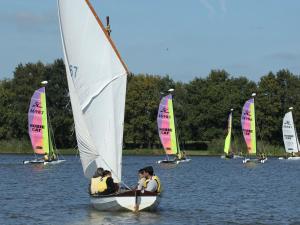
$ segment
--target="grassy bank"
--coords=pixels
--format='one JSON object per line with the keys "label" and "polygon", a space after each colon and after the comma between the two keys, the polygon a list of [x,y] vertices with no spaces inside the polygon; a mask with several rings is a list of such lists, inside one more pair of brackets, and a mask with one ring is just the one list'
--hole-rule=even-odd
{"label": "grassy bank", "polygon": [[[12,141],[0,141],[0,153],[7,154],[33,154],[32,148],[28,140],[14,140]],[[185,150],[188,156],[218,156],[223,154],[223,147],[224,141],[220,139],[216,140],[210,142],[207,150]],[[258,151],[262,151],[266,152],[268,156],[281,156],[285,155],[285,152],[283,146],[275,146],[262,142],[258,142],[257,147]],[[147,156],[147,155],[151,156],[156,155],[165,155],[163,149],[123,149],[123,155],[143,155]],[[243,150],[244,153],[247,146],[242,142],[235,142],[232,149],[236,152]],[[59,153],[63,155],[74,155],[78,154],[78,150],[74,149],[59,149]]]}

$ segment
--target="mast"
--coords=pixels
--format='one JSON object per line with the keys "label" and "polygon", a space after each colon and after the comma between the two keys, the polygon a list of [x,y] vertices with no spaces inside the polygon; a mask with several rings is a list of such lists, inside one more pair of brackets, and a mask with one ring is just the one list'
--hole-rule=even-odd
{"label": "mast", "polygon": [[174,92],[174,89],[172,88],[168,90],[168,91],[172,97],[171,100],[172,98],[172,109],[173,113],[174,127],[174,131],[176,139],[177,155],[181,156],[180,151],[181,153],[180,148],[180,147],[178,139],[178,135],[176,131],[177,131],[177,122],[175,117],[174,108],[174,104],[173,106],[174,100],[173,102],[174,96],[173,94],[172,96],[172,92]]}
{"label": "mast", "polygon": [[291,113],[291,116],[293,120],[294,134],[296,140],[297,150],[299,153],[299,143],[296,129],[293,117],[292,113],[293,107],[290,107],[289,109]]}
{"label": "mast", "polygon": [[255,149],[256,153],[255,153],[257,156],[257,148],[256,150],[257,146],[257,142],[256,129],[256,123],[255,108],[255,101],[256,93],[252,93],[253,101],[253,110],[254,124],[255,122],[254,126],[254,130],[255,134],[254,132],[255,144]]}
{"label": "mast", "polygon": [[53,151],[51,150],[54,150],[50,148],[52,147],[51,145],[52,141],[51,143],[51,137],[49,128],[49,124],[48,117],[49,119],[47,107],[46,95],[47,97],[46,92],[46,87],[48,83],[48,81],[42,81],[41,83],[42,85],[45,89],[45,107],[47,123],[47,128],[48,144],[48,148],[49,156],[48,156],[50,160],[52,153],[53,155]]}

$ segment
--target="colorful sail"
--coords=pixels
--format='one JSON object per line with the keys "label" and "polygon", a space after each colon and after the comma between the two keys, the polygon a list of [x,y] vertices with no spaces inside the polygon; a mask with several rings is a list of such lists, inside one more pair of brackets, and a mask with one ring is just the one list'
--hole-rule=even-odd
{"label": "colorful sail", "polygon": [[170,155],[179,153],[178,143],[175,131],[175,125],[172,96],[173,95],[169,94],[161,99],[161,101],[159,107],[157,119],[159,136],[166,153]]}
{"label": "colorful sail", "polygon": [[89,0],[58,0],[58,8],[61,34],[68,85],[74,119],[77,141],[82,165],[85,176],[90,178],[99,166],[111,171],[115,182],[121,182],[123,136],[123,131],[125,107],[126,87],[128,70],[116,48],[92,6]]}
{"label": "colorful sail", "polygon": [[247,146],[248,152],[250,154],[256,154],[256,137],[255,120],[255,116],[254,97],[246,102],[243,108],[241,119],[242,129],[244,138]]}
{"label": "colorful sail", "polygon": [[284,117],[282,126],[283,138],[284,143],[286,152],[290,153],[294,152],[298,152],[299,148],[299,144],[297,135],[293,120],[292,112],[287,112]]}
{"label": "colorful sail", "polygon": [[224,151],[225,154],[228,154],[230,150],[231,144],[232,128],[232,111],[229,115],[228,122],[228,132],[227,136],[225,140]]}
{"label": "colorful sail", "polygon": [[48,154],[48,156],[51,151],[49,143],[49,135],[47,117],[46,98],[45,91],[45,87],[42,87],[34,92],[33,96],[32,96],[29,108],[28,115],[28,129],[33,149],[36,154],[43,154],[47,153]]}

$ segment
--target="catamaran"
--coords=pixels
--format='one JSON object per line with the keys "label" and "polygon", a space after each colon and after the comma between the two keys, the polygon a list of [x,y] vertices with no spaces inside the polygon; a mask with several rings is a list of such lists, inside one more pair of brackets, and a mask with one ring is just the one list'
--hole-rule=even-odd
{"label": "catamaran", "polygon": [[279,159],[298,160],[300,160],[300,157],[295,155],[295,153],[298,153],[300,149],[299,141],[298,138],[295,125],[293,120],[293,116],[292,113],[293,107],[290,107],[289,109],[290,111],[286,113],[284,117],[282,126],[283,138],[285,149],[285,150],[287,154],[291,154],[291,156],[284,157],[280,157]]}
{"label": "catamaran", "polygon": [[[181,152],[175,127],[175,118],[173,108],[173,99],[172,94],[168,94],[168,95],[162,98],[160,103],[157,117],[158,131],[160,139],[166,153],[166,155],[167,159],[163,160],[160,160],[156,163],[168,163],[177,164],[181,162],[187,162],[191,160],[191,159],[186,158],[185,152]],[[173,155],[177,156],[175,158],[170,160],[168,156]],[[168,90],[173,92],[173,89]]]}
{"label": "catamaran", "polygon": [[[242,130],[243,134],[247,147],[248,155],[256,155],[256,130],[255,111],[254,98],[256,95],[256,93],[252,93],[252,98],[247,101],[246,102],[243,107],[241,118]],[[250,159],[250,157],[245,157],[245,158],[242,163],[246,163],[252,161],[257,161],[261,163],[263,163],[267,160],[266,156],[259,159]]]}
{"label": "catamaran", "polygon": [[230,113],[229,114],[228,121],[227,132],[228,130],[227,135],[225,139],[224,148],[224,155],[221,156],[221,158],[226,159],[230,159],[241,158],[241,156],[237,155],[235,155],[232,149],[232,126],[233,110],[235,109],[231,109]]}
{"label": "catamaran", "polygon": [[[125,106],[126,88],[128,70],[117,49],[104,26],[98,17],[89,0],[58,0],[58,9],[62,42],[70,97],[72,106],[77,141],[82,165],[85,176],[88,178],[92,177],[97,168],[101,167],[106,170],[110,170],[115,183],[126,185],[122,181],[122,155],[123,133]],[[97,209],[104,211],[128,210],[132,211],[149,210],[155,209],[158,205],[160,197],[159,193],[149,192],[144,192],[133,190],[126,190],[110,195],[91,195],[91,204]]]}
{"label": "catamaran", "polygon": [[[53,142],[51,133],[49,128],[48,119],[47,107],[46,102],[46,90],[44,86],[35,91],[31,99],[28,112],[28,130],[32,145],[36,158],[32,160],[23,161],[24,164],[56,164],[62,162],[66,160],[59,160],[58,155],[55,150],[53,146]],[[43,80],[42,84],[45,85],[49,82]],[[38,158],[38,155],[40,155],[43,157]]]}

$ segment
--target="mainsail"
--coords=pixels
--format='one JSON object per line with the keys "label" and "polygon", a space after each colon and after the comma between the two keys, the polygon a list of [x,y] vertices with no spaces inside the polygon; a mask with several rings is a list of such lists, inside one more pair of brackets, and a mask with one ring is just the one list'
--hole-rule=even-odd
{"label": "mainsail", "polygon": [[242,111],[241,120],[243,134],[247,147],[249,155],[250,154],[256,154],[256,138],[255,119],[255,115],[254,98],[249,99],[251,100],[246,101]]}
{"label": "mainsail", "polygon": [[49,156],[53,151],[51,141],[49,134],[47,118],[46,96],[45,91],[45,87],[42,87],[34,92],[33,96],[32,96],[28,112],[28,130],[32,145],[33,149],[36,154],[46,154],[46,152]]}
{"label": "mainsail", "polygon": [[106,32],[104,27],[88,0],[58,0],[59,17],[64,57],[66,68],[68,85],[75,125],[76,135],[79,151],[84,173],[87,177],[91,177],[98,166],[112,171],[113,178],[118,182],[121,182],[121,168],[123,136],[123,129],[125,105],[126,85],[128,71],[115,46]]}
{"label": "mainsail", "polygon": [[172,95],[170,94],[162,98],[160,103],[157,118],[158,130],[160,139],[165,151],[168,155],[180,153],[180,148],[179,150],[178,142],[175,129],[175,120],[174,116],[173,107]]}
{"label": "mainsail", "polygon": [[290,153],[299,151],[299,144],[297,135],[293,119],[292,113],[291,111],[287,113],[286,113],[283,120],[282,130],[283,134],[283,139],[285,147],[286,152]]}
{"label": "mainsail", "polygon": [[232,112],[230,112],[228,120],[228,132],[227,136],[225,140],[224,151],[225,154],[228,154],[230,150],[231,143],[232,129]]}

